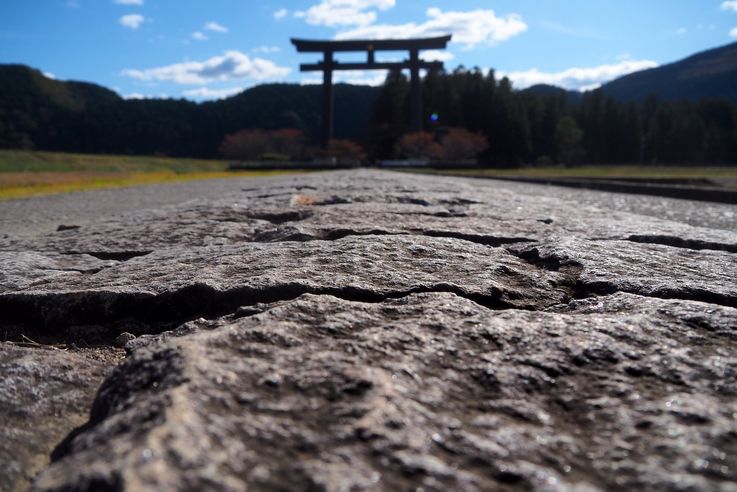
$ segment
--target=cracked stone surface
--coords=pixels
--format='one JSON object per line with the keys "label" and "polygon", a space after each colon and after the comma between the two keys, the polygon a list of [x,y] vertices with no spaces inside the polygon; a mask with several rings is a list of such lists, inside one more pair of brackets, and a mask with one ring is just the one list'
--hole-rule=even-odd
{"label": "cracked stone surface", "polygon": [[[306,489],[350,490],[376,487],[399,491],[419,487],[438,490],[647,488],[703,490],[735,476],[737,390],[734,330],[737,310],[692,302],[653,300],[620,293],[603,303],[593,300],[570,306],[565,314],[546,312],[492,311],[452,294],[434,293],[369,304],[307,294],[250,317],[188,323],[176,333],[145,340],[105,383],[92,410],[92,428],[72,440],[62,459],[49,469],[38,484],[42,490],[122,483],[131,488],[242,490],[248,486],[269,490]],[[711,311],[695,331],[692,326],[705,309]]]}
{"label": "cracked stone surface", "polygon": [[690,299],[737,307],[737,258],[735,254],[721,251],[705,250],[695,250],[658,244],[643,244],[620,241],[594,241],[578,238],[567,238],[552,242],[544,242],[528,248],[521,247],[517,251],[521,256],[548,269],[557,270],[562,267],[577,270],[577,287],[579,291],[604,294],[620,291],[656,297]]}
{"label": "cracked stone surface", "polygon": [[[0,362],[7,377],[0,385],[0,472],[3,489],[69,490],[737,490],[737,233],[726,227],[735,208],[674,200],[665,220],[656,216],[664,201],[639,197],[633,209],[617,194],[564,194],[551,187],[367,171],[303,175],[240,183],[234,192],[90,220],[84,211],[48,229],[12,227],[0,237]],[[694,216],[711,218],[694,226]]]}
{"label": "cracked stone surface", "polygon": [[62,441],[71,428],[85,424],[97,389],[102,383],[111,366],[121,359],[122,351],[106,350],[63,350],[46,347],[21,346],[0,341],[0,443],[0,490],[9,492],[27,490],[38,473],[48,466],[49,456],[57,443]]}

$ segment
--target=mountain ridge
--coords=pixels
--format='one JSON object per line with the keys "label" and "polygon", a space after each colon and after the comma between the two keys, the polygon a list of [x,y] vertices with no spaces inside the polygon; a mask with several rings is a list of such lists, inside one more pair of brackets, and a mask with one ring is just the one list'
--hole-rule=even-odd
{"label": "mountain ridge", "polygon": [[[213,156],[224,135],[246,128],[276,129],[288,127],[299,129],[312,138],[320,135],[320,86],[278,83],[258,85],[224,99],[199,102],[182,99],[125,99],[115,92],[97,84],[74,81],[62,81],[46,77],[40,70],[23,65],[0,65],[0,148],[42,148],[48,150],[70,150],[82,152],[112,152],[150,154],[163,153],[175,156]],[[335,84],[335,138],[360,140],[366,133],[373,106],[381,88],[376,87]]]}
{"label": "mountain ridge", "polygon": [[[429,75],[422,86],[427,129],[440,139],[448,127],[464,128],[485,137],[489,147],[480,158],[489,165],[503,166],[534,162],[573,163],[587,161],[601,163],[737,163],[737,82],[737,42],[661,67],[623,77],[595,91],[583,93],[542,85],[515,91],[508,79],[497,81],[492,72],[463,69]],[[226,136],[243,129],[300,128],[312,142],[318,142],[321,132],[321,86],[280,83],[259,85],[224,99],[197,103],[183,99],[125,99],[114,92],[91,83],[50,79],[38,70],[19,65],[0,65],[0,147],[72,152],[207,157],[215,157]],[[352,140],[364,146],[371,159],[392,158],[401,155],[400,139],[412,130],[409,123],[409,84],[406,77],[391,74],[383,87],[335,85],[335,138]],[[643,103],[627,102],[641,100],[654,91],[660,96]],[[619,90],[619,98],[607,95]]]}
{"label": "mountain ridge", "polygon": [[704,98],[723,98],[737,104],[737,41],[726,45],[699,52],[677,61],[657,67],[629,74],[604,84],[601,89],[605,95],[624,101],[641,101],[653,93],[664,100],[674,100],[685,99],[693,101]]}

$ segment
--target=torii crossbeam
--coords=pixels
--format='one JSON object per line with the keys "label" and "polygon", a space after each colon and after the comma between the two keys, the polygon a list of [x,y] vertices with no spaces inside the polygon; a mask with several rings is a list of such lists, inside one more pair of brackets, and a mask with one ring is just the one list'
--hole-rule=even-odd
{"label": "torii crossbeam", "polygon": [[[358,40],[332,41],[296,39],[291,40],[299,53],[312,52],[323,53],[323,61],[316,63],[300,65],[300,71],[323,71],[323,130],[322,134],[323,146],[327,146],[333,134],[333,89],[332,76],[334,71],[345,70],[374,70],[378,69],[393,70],[409,69],[411,74],[410,84],[411,90],[410,98],[411,126],[413,131],[422,131],[423,126],[422,109],[422,99],[420,69],[443,69],[442,62],[420,60],[420,50],[430,50],[445,49],[451,39],[451,35],[441,37],[414,39]],[[409,51],[409,59],[397,62],[383,62],[375,60],[375,51],[405,51]],[[367,55],[366,62],[352,62],[346,63],[336,61],[333,56],[335,52],[360,52],[365,51]]]}

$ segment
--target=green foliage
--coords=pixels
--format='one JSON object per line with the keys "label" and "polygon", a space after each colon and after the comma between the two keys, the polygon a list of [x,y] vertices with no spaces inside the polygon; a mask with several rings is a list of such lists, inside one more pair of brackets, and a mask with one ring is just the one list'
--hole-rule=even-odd
{"label": "green foliage", "polygon": [[[618,101],[607,96],[600,90],[577,95],[545,87],[534,90],[514,91],[508,78],[497,81],[493,71],[486,74],[477,69],[471,71],[459,69],[451,73],[437,72],[428,74],[423,85],[424,112],[427,130],[441,133],[451,126],[479,133],[486,138],[488,146],[480,155],[481,162],[490,166],[505,167],[538,162],[564,164],[587,162],[602,164],[737,164],[737,108],[727,100],[711,99],[671,102],[651,97],[640,103]],[[395,158],[395,149],[403,149],[402,140],[409,129],[406,111],[409,89],[406,79],[397,73],[388,77],[374,109],[370,137],[371,158]],[[437,122],[430,119],[431,113],[438,115]]]}
{"label": "green foliage", "polygon": [[557,124],[555,136],[556,152],[560,162],[567,164],[579,164],[583,156],[583,150],[580,146],[583,136],[583,132],[579,127],[575,119],[569,116],[560,119]]}
{"label": "green foliage", "polygon": [[[21,65],[0,65],[0,148],[15,149],[37,149],[68,152],[199,157],[214,158],[225,136],[243,129],[275,130],[282,128],[296,128],[313,140],[318,141],[321,124],[320,103],[321,87],[284,84],[268,84],[255,87],[228,99],[198,104],[190,101],[169,99],[125,100],[113,92],[95,85],[75,82],[62,82],[46,78],[38,71]],[[336,138],[363,141],[368,131],[368,122],[379,88],[339,84],[335,86]]]}
{"label": "green foliage", "polygon": [[[423,84],[424,122],[437,143],[450,128],[462,128],[485,139],[479,155],[480,162],[490,167],[506,167],[538,162],[558,164],[587,162],[598,164],[737,164],[737,107],[727,99],[669,100],[668,82],[658,78],[650,85],[665,97],[649,97],[630,102],[609,97],[611,86],[581,95],[545,86],[516,92],[507,78],[497,80],[496,73],[460,68],[452,72],[433,71],[427,74]],[[225,138],[243,130],[269,135],[286,127],[304,133],[306,141],[314,143],[320,138],[320,86],[273,84],[258,86],[225,100],[198,104],[183,100],[124,100],[113,92],[91,84],[55,81],[28,67],[9,65],[0,67],[0,148],[128,155],[149,155],[210,158],[217,156]],[[401,138],[409,131],[409,84],[404,74],[392,72],[381,89],[337,84],[335,91],[335,139],[356,141],[372,159],[394,158],[399,150],[406,155],[413,153],[402,150]],[[727,55],[737,50],[737,44],[662,69],[671,74],[691,73],[698,82],[688,94],[721,94],[729,97],[737,86],[737,72],[731,71],[737,63]],[[280,154],[296,158],[306,158],[292,146],[278,144],[256,149],[248,155]],[[343,149],[339,152],[362,152],[356,149]],[[653,77],[651,70],[640,76]]]}

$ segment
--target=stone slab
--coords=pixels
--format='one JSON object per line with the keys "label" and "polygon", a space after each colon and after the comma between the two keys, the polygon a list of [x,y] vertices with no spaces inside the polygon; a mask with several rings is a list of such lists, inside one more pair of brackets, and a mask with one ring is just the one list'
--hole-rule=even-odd
{"label": "stone slab", "polygon": [[[0,235],[0,363],[8,376],[0,384],[0,469],[2,490],[24,490],[42,470],[34,488],[41,490],[737,490],[737,390],[735,383],[737,328],[737,232],[726,227],[731,209],[676,200],[629,198],[499,182],[355,170],[213,185],[213,190],[189,201],[146,198],[143,203],[170,205],[145,208],[128,203],[116,214],[92,217],[89,203],[75,216],[66,200],[64,222],[48,228],[53,213],[28,218],[26,230],[16,218]],[[24,201],[22,210],[34,210],[33,201]]]}
{"label": "stone slab", "polygon": [[93,486],[142,490],[216,489],[221,490],[492,490],[507,489],[566,490],[733,490],[737,461],[734,454],[737,407],[737,328],[737,310],[693,302],[650,299],[627,294],[583,301],[570,305],[566,312],[492,311],[450,293],[429,293],[369,304],[311,295],[277,304],[253,316],[191,322],[173,333],[136,340],[133,353],[104,384],[93,408],[91,425],[69,443],[65,454],[40,479],[38,490],[87,490]]}

